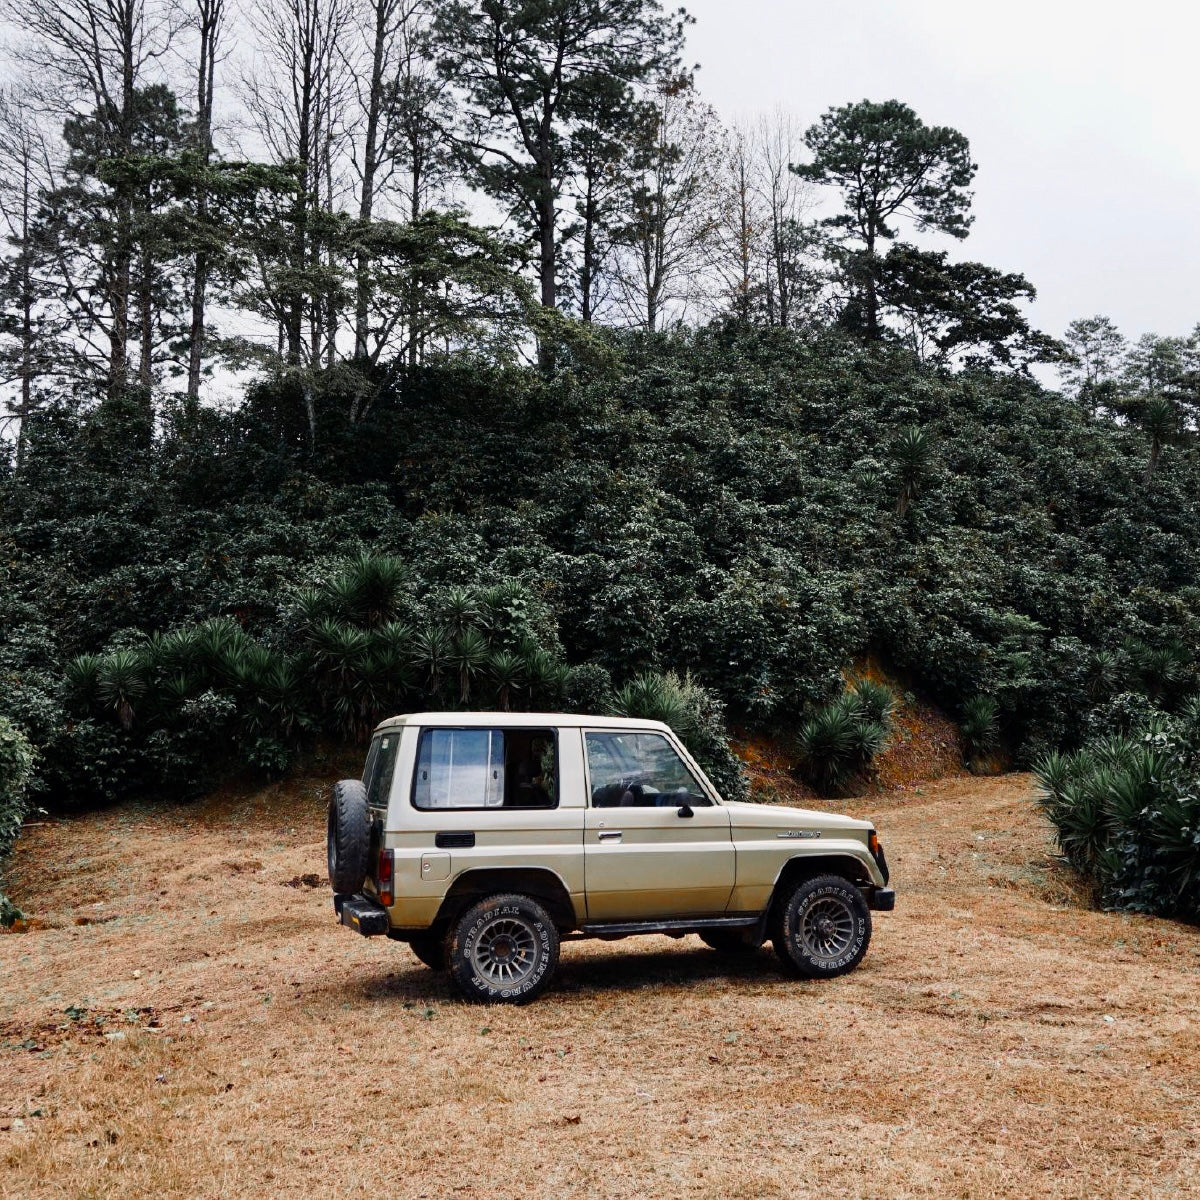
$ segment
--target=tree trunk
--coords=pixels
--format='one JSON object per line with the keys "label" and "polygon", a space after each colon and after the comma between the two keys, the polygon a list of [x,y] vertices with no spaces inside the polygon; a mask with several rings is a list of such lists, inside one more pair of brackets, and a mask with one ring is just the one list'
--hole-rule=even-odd
{"label": "tree trunk", "polygon": [[[128,385],[128,344],[130,333],[130,307],[133,228],[133,199],[129,183],[122,180],[115,186],[116,232],[110,298],[112,317],[110,340],[108,394],[111,399],[121,394]],[[118,142],[120,154],[132,153],[135,116],[135,64],[136,46],[134,8],[133,3],[125,3],[119,10],[118,22],[121,51],[121,106],[119,115]]]}
{"label": "tree trunk", "polygon": [[[540,298],[542,306],[549,309],[555,308],[557,304],[555,239],[556,223],[553,166],[548,142],[540,168],[540,182],[537,204],[539,254]],[[553,370],[555,359],[553,348],[544,342],[539,343],[538,354],[539,366],[544,370]]]}
{"label": "tree trunk", "polygon": [[[202,170],[206,170],[211,160],[212,148],[212,121],[216,63],[223,13],[223,0],[197,0],[200,33],[199,62],[197,77],[197,138]],[[194,409],[198,404],[206,335],[206,294],[210,265],[208,252],[201,246],[195,257],[191,302],[188,371],[186,401]],[[207,237],[208,195],[207,179],[203,179],[197,202],[197,221],[201,238]]]}
{"label": "tree trunk", "polygon": [[139,359],[138,382],[148,397],[153,385],[153,336],[154,328],[153,283],[154,262],[150,251],[144,247],[141,254],[139,289]]}
{"label": "tree trunk", "polygon": [[875,237],[873,229],[866,238],[865,267],[865,288],[867,336],[872,342],[880,339],[880,331],[878,317],[878,302],[876,272],[877,266],[875,251]]}
{"label": "tree trunk", "polygon": [[[383,70],[388,8],[387,0],[374,0],[375,23],[372,56],[372,68],[368,96],[368,107],[363,154],[362,187],[359,206],[360,238],[373,217],[375,178],[378,166],[378,144],[380,113],[383,99]],[[371,294],[369,256],[360,243],[356,266],[356,291],[354,360],[364,364],[369,358],[368,343]]]}
{"label": "tree trunk", "polygon": [[29,228],[29,177],[26,168],[25,189],[22,204],[21,299],[21,356],[20,379],[21,395],[17,427],[16,464],[19,469],[22,464],[27,433],[27,423],[33,410],[32,383],[34,371],[33,286],[28,244]]}

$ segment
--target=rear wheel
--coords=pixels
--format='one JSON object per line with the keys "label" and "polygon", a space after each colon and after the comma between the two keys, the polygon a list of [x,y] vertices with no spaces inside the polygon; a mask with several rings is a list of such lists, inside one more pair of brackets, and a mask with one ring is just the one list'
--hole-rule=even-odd
{"label": "rear wheel", "polygon": [[698,935],[705,944],[722,955],[734,957],[745,957],[757,953],[759,947],[746,939],[739,930],[702,930]]}
{"label": "rear wheel", "polygon": [[859,889],[846,878],[835,875],[821,875],[800,881],[783,903],[777,914],[772,936],[774,948],[786,970],[800,977],[813,978],[835,977],[853,970],[865,955],[871,936],[871,918],[869,908]]}
{"label": "rear wheel", "polygon": [[558,931],[545,909],[529,896],[504,894],[485,898],[470,908],[456,924],[448,941],[448,957],[451,976],[458,988],[468,999],[485,1003],[527,1003],[546,989],[556,968],[559,955]]}

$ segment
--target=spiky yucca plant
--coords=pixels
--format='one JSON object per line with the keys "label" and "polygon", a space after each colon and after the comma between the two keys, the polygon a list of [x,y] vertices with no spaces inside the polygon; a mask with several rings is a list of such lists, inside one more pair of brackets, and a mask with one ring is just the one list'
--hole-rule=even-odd
{"label": "spiky yucca plant", "polygon": [[510,711],[514,696],[525,680],[524,664],[518,655],[508,651],[490,653],[486,665],[486,672],[495,689],[496,701],[502,711]]}
{"label": "spiky yucca plant", "polygon": [[888,689],[874,685],[865,691],[860,683],[857,688],[820,707],[802,724],[795,743],[800,769],[812,784],[825,794],[839,794],[887,746],[894,702]]}
{"label": "spiky yucca plant", "polygon": [[994,698],[986,695],[977,695],[967,700],[963,705],[960,729],[965,757],[968,764],[972,765],[994,753],[1000,745],[999,704]]}
{"label": "spiky yucca plant", "polygon": [[897,705],[893,692],[886,685],[867,679],[860,679],[852,685],[850,694],[856,703],[859,711],[866,720],[888,727],[892,720]]}
{"label": "spiky yucca plant", "polygon": [[142,656],[136,651],[123,649],[114,651],[103,657],[97,674],[96,693],[99,703],[113,712],[124,729],[130,730],[135,720],[135,703],[144,695],[146,688],[146,664]]}
{"label": "spiky yucca plant", "polygon": [[898,487],[896,510],[898,515],[903,518],[911,506],[921,495],[931,466],[933,455],[932,441],[924,429],[915,425],[904,428],[892,446],[892,455],[896,468]]}
{"label": "spiky yucca plant", "polygon": [[1128,673],[1127,660],[1120,654],[1112,650],[1098,649],[1093,656],[1088,671],[1088,694],[1094,700],[1104,700],[1121,690]]}
{"label": "spiky yucca plant", "polygon": [[636,676],[617,692],[614,706],[615,714],[664,722],[686,740],[693,723],[689,700],[682,682],[672,673],[666,675],[653,672],[644,672]]}

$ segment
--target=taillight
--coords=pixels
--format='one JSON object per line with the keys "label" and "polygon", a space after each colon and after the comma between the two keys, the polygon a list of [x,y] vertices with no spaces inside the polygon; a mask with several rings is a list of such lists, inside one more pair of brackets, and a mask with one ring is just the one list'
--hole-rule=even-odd
{"label": "taillight", "polygon": [[394,851],[389,849],[380,849],[376,879],[379,902],[385,907],[390,908],[394,902]]}

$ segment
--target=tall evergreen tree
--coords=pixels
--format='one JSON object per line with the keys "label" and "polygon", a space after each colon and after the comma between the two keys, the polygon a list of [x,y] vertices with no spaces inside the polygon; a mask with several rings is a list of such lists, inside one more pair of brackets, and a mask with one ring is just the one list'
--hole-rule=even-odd
{"label": "tall evergreen tree", "polygon": [[934,230],[960,239],[966,236],[973,218],[969,214],[971,194],[968,190],[976,170],[966,137],[952,128],[926,125],[909,106],[895,100],[876,103],[867,100],[828,110],[805,134],[805,142],[813,161],[792,167],[803,178],[837,187],[842,191],[843,211],[824,223],[841,234],[841,263],[857,296],[857,319],[868,339],[881,338],[879,287],[881,271],[881,244],[898,236],[898,219],[909,219],[918,230]]}
{"label": "tall evergreen tree", "polygon": [[571,154],[583,148],[572,133],[592,121],[597,105],[615,114],[630,92],[675,64],[683,41],[684,13],[665,14],[657,0],[448,0],[440,7],[434,26],[442,73],[463,90],[467,113],[458,141],[473,181],[512,210],[535,248],[541,305],[552,309],[558,304],[562,251],[560,214],[565,180],[572,170]]}

